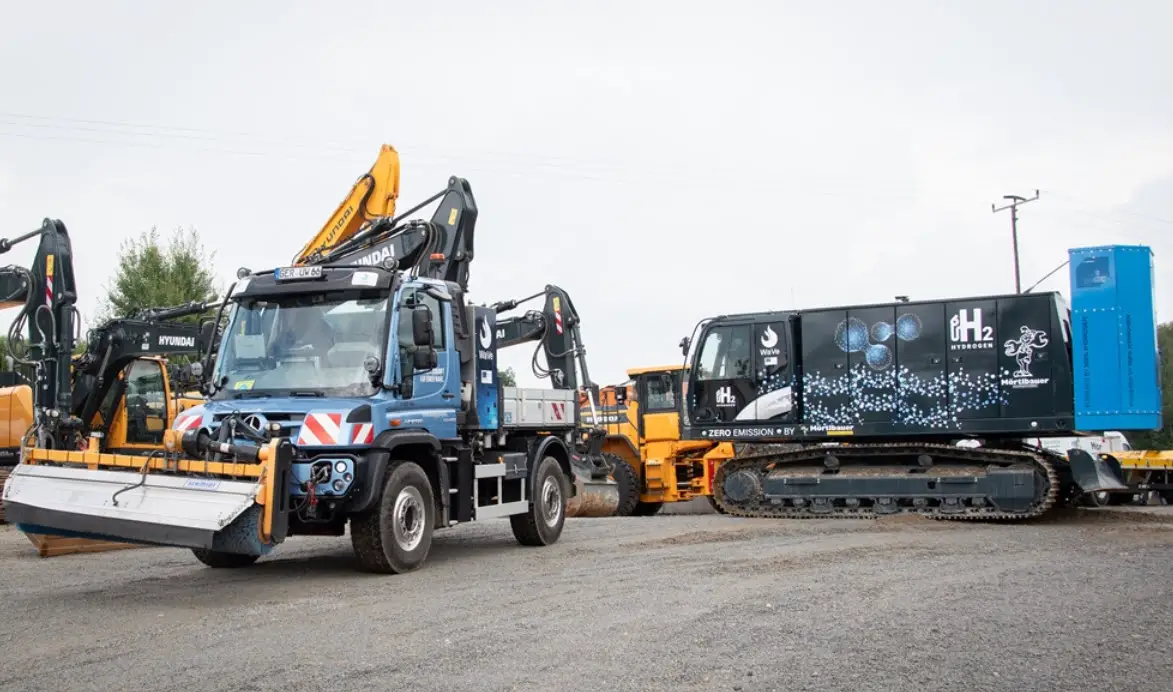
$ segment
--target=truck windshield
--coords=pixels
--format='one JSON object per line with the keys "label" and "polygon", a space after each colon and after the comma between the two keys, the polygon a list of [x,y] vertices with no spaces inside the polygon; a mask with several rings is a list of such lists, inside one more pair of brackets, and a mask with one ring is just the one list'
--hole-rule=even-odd
{"label": "truck windshield", "polygon": [[216,398],[245,397],[250,393],[338,396],[368,396],[376,391],[363,365],[368,356],[384,358],[387,329],[387,294],[373,295],[368,291],[308,296],[289,296],[240,300],[234,312],[216,366],[215,378],[217,382],[227,379]]}

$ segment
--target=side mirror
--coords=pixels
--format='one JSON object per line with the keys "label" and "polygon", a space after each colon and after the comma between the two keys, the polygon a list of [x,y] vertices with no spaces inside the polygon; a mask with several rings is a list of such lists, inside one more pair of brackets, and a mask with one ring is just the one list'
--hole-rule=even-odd
{"label": "side mirror", "polygon": [[627,398],[627,388],[622,386],[614,388],[614,394],[615,400],[617,405],[622,405],[626,404]]}
{"label": "side mirror", "polygon": [[413,353],[413,370],[418,371],[429,370],[437,367],[438,361],[437,351],[429,345],[426,346],[421,346]]}
{"label": "side mirror", "polygon": [[690,342],[690,338],[686,336],[687,337],[683,337],[679,343],[681,349],[682,355],[687,357],[689,350]]}
{"label": "side mirror", "polygon": [[412,309],[412,332],[414,345],[419,346],[430,346],[433,342],[433,325],[431,313],[428,307],[420,304]]}

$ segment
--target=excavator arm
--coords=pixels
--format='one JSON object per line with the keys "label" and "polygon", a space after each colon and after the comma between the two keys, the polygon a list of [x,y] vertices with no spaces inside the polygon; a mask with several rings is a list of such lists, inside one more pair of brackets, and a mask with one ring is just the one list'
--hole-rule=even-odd
{"label": "excavator arm", "polygon": [[[349,192],[319,231],[293,258],[293,266],[321,264],[355,264],[376,265],[413,272],[420,276],[448,280],[467,290],[470,263],[473,258],[473,236],[477,215],[477,207],[468,180],[456,177],[449,178],[448,187],[398,216],[396,212],[400,181],[400,162],[398,152],[390,145],[384,144],[369,171],[358,178]],[[403,219],[438,200],[440,204],[429,221]]]}
{"label": "excavator arm", "polygon": [[400,163],[398,154],[392,146],[384,144],[375,162],[368,172],[359,177],[348,194],[337,207],[318,233],[298,252],[293,261],[295,265],[311,264],[321,255],[352,239],[367,225],[375,220],[394,216],[399,193],[400,173]]}
{"label": "excavator arm", "polygon": [[[598,420],[596,405],[598,386],[591,381],[585,355],[586,351],[579,327],[581,320],[567,292],[556,285],[547,285],[541,292],[519,299],[503,301],[493,304],[492,308],[499,315],[514,309],[520,304],[544,297],[543,310],[528,310],[521,315],[496,319],[496,337],[499,350],[528,342],[538,342],[531,361],[532,370],[538,378],[550,378],[554,388],[580,390],[588,399],[594,420]],[[546,363],[545,368],[539,363],[538,353],[544,353]]]}
{"label": "excavator arm", "polygon": [[[197,315],[218,306],[214,303],[193,303],[173,309],[144,311],[130,318],[110,320],[89,332],[86,351],[73,361],[72,412],[80,421],[91,422],[99,412],[103,422],[94,429],[106,433],[113,410],[99,410],[105,401],[114,408],[123,396],[125,384],[117,375],[131,362],[144,358],[170,357],[187,355],[197,356],[210,346],[214,336],[211,323],[199,324],[167,321],[191,315]],[[112,387],[119,388],[114,397],[107,397]]]}
{"label": "excavator arm", "polygon": [[[0,239],[0,254],[6,253],[19,244],[37,237],[40,243],[30,268],[13,265],[0,268],[0,307],[21,307],[7,334],[9,353],[15,362],[25,366],[37,366],[33,386],[34,421],[45,445],[56,439],[54,429],[69,422],[68,413],[71,407],[71,360],[76,340],[76,287],[69,234],[62,221],[45,218],[40,228],[12,239]],[[26,354],[19,353],[15,345],[24,340],[20,332],[27,327],[28,350]]]}
{"label": "excavator arm", "polygon": [[[478,209],[468,181],[458,177],[451,177],[446,188],[408,210],[398,217],[376,219],[345,241],[314,257],[312,264],[350,265],[377,265],[402,271],[427,278],[435,278],[455,283],[463,290],[467,290],[470,264],[474,256],[474,235]],[[403,223],[403,219],[437,200],[440,202],[429,221],[415,219]]]}

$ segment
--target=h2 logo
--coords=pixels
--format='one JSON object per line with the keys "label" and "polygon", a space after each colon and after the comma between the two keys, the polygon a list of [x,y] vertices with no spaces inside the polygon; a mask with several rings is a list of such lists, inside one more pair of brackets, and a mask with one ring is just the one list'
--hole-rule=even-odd
{"label": "h2 logo", "polygon": [[984,324],[982,308],[973,308],[971,317],[970,310],[962,308],[950,319],[950,340],[955,343],[988,342],[992,344],[993,340],[993,326]]}
{"label": "h2 logo", "polygon": [[726,385],[717,389],[714,397],[716,406],[721,407],[736,406],[736,400],[731,387],[732,386]]}

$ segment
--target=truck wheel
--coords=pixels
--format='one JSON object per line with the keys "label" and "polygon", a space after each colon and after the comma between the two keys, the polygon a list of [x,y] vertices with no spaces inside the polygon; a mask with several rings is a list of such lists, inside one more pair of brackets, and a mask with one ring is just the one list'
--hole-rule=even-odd
{"label": "truck wheel", "polygon": [[217,568],[238,568],[250,566],[258,560],[260,556],[254,555],[233,553],[204,549],[191,549],[197,559],[208,567]]}
{"label": "truck wheel", "polygon": [[640,491],[639,479],[633,467],[626,460],[619,456],[607,454],[606,458],[613,466],[612,478],[617,482],[618,503],[614,516],[626,517],[631,515],[639,501]]}
{"label": "truck wheel", "polygon": [[368,571],[386,574],[406,573],[419,568],[425,561],[431,545],[435,519],[435,508],[432,486],[422,467],[412,461],[395,461],[389,468],[377,507],[351,518],[351,533],[354,552],[362,568]]}
{"label": "truck wheel", "polygon": [[525,513],[510,516],[510,524],[515,537],[522,546],[546,546],[557,542],[563,530],[569,493],[569,482],[556,458],[547,455],[541,461],[534,476],[532,495],[529,508]]}

